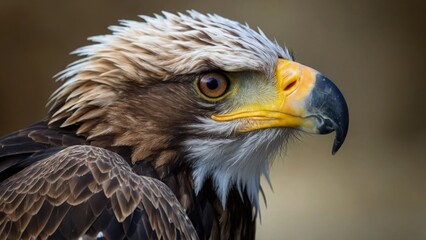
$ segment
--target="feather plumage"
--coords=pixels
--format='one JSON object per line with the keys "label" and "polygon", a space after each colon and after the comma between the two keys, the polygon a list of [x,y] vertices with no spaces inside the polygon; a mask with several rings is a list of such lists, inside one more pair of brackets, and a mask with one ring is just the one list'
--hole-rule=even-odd
{"label": "feather plumage", "polygon": [[[112,239],[133,238],[137,232],[154,239],[196,239],[197,235],[184,210],[169,188],[160,181],[149,177],[140,176],[132,172],[127,162],[120,156],[105,149],[89,146],[76,145],[65,149],[47,158],[37,162],[4,181],[0,185],[0,210],[3,214],[0,217],[1,238],[19,239],[52,237],[57,238],[77,238],[87,234],[92,238],[101,231],[103,236]],[[104,222],[104,218],[110,219]]]}

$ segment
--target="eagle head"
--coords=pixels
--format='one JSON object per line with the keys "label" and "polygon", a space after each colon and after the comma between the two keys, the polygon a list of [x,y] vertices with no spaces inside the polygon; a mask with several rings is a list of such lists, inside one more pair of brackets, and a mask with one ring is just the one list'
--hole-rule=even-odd
{"label": "eagle head", "polygon": [[78,49],[74,53],[82,57],[57,75],[65,83],[52,95],[49,124],[63,127],[75,126],[77,134],[86,138],[89,144],[109,149],[130,147],[132,165],[149,160],[157,169],[167,165],[168,171],[173,171],[172,166],[187,166],[191,172],[195,193],[199,192],[208,179],[212,182],[217,195],[224,207],[230,189],[236,189],[241,194],[245,193],[257,208],[261,174],[268,178],[269,167],[276,154],[283,150],[288,139],[298,130],[306,132],[323,134],[337,131],[332,153],[337,151],[344,141],[348,128],[348,109],[342,94],[330,80],[315,70],[295,62],[288,50],[269,40],[260,30],[256,31],[247,26],[216,15],[206,15],[190,10],[187,14],[164,13],[153,17],[141,16],[144,21],[121,21],[121,25],[110,27],[112,34],[89,38],[95,44]]}

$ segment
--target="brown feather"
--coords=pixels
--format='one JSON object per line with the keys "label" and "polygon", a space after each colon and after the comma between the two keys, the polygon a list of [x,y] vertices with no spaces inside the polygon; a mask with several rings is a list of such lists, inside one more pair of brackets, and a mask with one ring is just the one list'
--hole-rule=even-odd
{"label": "brown feather", "polygon": [[[75,146],[66,149],[48,158],[34,164],[1,183],[0,188],[0,228],[6,229],[1,236],[16,239],[24,236],[37,237],[57,236],[54,234],[65,234],[69,230],[66,222],[62,222],[65,217],[73,221],[72,226],[73,235],[77,236],[87,231],[94,223],[99,215],[110,208],[119,223],[125,221],[137,208],[147,212],[147,221],[155,227],[157,237],[166,236],[176,236],[176,231],[179,231],[184,239],[196,239],[197,237],[190,221],[172,193],[164,184],[156,180],[135,175],[125,161],[118,155],[103,149],[87,146]],[[159,220],[156,213],[164,214],[166,222],[162,223],[155,223]],[[17,197],[22,199],[21,204],[16,204]],[[86,213],[85,217],[81,219],[80,211]],[[25,181],[27,187],[24,189],[20,188]],[[43,188],[48,188],[48,191],[37,191]],[[153,209],[146,209],[152,206],[157,206]],[[14,204],[6,204],[12,200]],[[143,218],[136,221],[144,221]],[[109,200],[112,204],[108,205]]]}

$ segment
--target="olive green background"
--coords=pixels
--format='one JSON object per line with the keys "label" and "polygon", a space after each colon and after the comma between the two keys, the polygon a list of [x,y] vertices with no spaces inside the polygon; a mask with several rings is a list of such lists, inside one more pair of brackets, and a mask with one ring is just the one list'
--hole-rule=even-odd
{"label": "olive green background", "polygon": [[425,125],[426,57],[426,1],[319,1],[315,0],[265,1],[144,1],[92,0],[42,1],[0,0],[0,135],[16,130],[40,119],[46,114],[45,104],[50,94],[59,86],[51,77],[77,58],[68,54],[73,50],[89,43],[86,39],[90,36],[108,33],[107,26],[117,23],[117,19],[136,19],[139,14],[151,15],[162,10],[173,12],[194,9],[203,12],[212,12],[261,28],[270,37],[293,50],[298,61],[317,69],[335,81],[347,99],[350,112],[350,128],[347,140],[338,154],[331,156],[332,135],[318,136],[303,134],[300,139],[291,142],[285,158],[275,161],[271,176],[274,192],[264,183],[269,207],[262,209],[262,218],[258,228],[258,239],[286,239],[290,240],[321,239],[387,239],[426,239],[426,129]]}

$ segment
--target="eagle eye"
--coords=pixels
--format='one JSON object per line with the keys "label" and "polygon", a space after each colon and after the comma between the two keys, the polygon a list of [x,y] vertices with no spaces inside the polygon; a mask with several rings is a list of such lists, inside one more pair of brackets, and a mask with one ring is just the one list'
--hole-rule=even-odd
{"label": "eagle eye", "polygon": [[223,74],[219,73],[207,73],[200,78],[198,84],[199,91],[206,97],[211,98],[218,98],[224,95],[227,91],[229,87],[229,81],[227,77]]}

